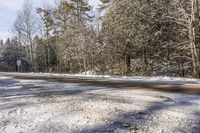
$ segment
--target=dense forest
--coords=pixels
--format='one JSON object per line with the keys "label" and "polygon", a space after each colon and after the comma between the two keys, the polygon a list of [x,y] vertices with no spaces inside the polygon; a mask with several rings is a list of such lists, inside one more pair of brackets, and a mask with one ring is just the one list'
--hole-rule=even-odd
{"label": "dense forest", "polygon": [[87,0],[62,0],[53,7],[48,6],[44,7],[33,8],[32,4],[27,0],[19,13],[13,26],[13,37],[4,42],[0,40],[0,71],[17,71],[16,60],[22,60],[22,67],[20,71],[44,72],[69,73],[86,73],[115,75],[156,76],[164,76],[191,77],[200,78],[200,4],[198,0],[101,0],[101,3],[97,9],[93,9]]}

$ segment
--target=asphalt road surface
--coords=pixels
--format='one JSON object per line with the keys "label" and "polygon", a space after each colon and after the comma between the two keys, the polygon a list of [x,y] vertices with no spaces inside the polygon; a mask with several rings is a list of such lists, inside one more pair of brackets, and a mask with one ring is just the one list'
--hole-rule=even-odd
{"label": "asphalt road surface", "polygon": [[[90,79],[71,78],[67,77],[43,76],[35,74],[25,74],[5,73],[0,75],[0,133],[106,133],[170,133],[174,132],[179,133],[200,133],[200,96],[196,95],[199,90],[197,85],[185,84],[187,85],[172,84],[158,83],[115,81],[110,81],[103,79],[94,80]],[[184,93],[194,93],[192,94],[182,94]],[[186,88],[192,86],[192,89]]]}

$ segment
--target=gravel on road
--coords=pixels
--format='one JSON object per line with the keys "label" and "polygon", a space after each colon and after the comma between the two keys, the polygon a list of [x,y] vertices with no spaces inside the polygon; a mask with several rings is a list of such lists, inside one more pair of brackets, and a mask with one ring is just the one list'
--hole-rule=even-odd
{"label": "gravel on road", "polygon": [[182,94],[163,92],[158,92],[150,90],[134,89],[135,90],[127,89],[121,89],[113,87],[107,87],[75,83],[70,83],[50,82],[42,80],[18,79],[7,77],[0,77],[0,132],[3,133],[78,133],[96,133],[100,132],[121,133],[172,133],[172,132],[177,133],[200,133],[200,95]]}

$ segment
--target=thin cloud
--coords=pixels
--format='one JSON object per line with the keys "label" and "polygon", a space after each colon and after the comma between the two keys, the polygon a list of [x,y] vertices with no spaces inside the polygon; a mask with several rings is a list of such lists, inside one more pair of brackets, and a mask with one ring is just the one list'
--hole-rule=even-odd
{"label": "thin cloud", "polygon": [[0,0],[0,8],[4,8],[3,7],[8,9],[9,10],[15,10],[16,11],[20,9],[23,4],[24,0]]}

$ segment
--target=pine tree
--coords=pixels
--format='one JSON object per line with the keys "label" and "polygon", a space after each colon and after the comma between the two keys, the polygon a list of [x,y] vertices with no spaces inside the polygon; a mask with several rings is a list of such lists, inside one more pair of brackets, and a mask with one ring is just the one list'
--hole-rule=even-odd
{"label": "pine tree", "polygon": [[50,49],[51,51],[50,36],[50,32],[52,31],[53,27],[53,22],[54,24],[53,20],[51,10],[47,9],[39,8],[37,9],[37,13],[41,15],[41,19],[43,23],[43,26],[41,27],[44,27],[46,39],[47,49],[48,52],[47,53],[48,60],[46,61],[49,61],[45,64],[49,65],[47,67],[49,70],[52,66],[51,65],[51,53]]}

